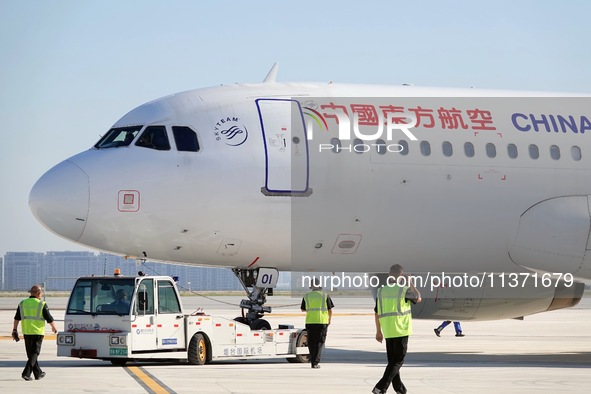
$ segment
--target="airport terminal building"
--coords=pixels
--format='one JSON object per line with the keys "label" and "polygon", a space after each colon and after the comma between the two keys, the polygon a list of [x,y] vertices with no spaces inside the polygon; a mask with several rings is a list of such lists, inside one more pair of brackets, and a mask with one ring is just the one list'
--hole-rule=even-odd
{"label": "airport terminal building", "polygon": [[102,275],[112,275],[114,268],[120,268],[122,275],[136,275],[139,270],[149,275],[159,275],[178,276],[179,280],[178,284],[180,290],[207,291],[226,290],[242,290],[241,285],[230,269],[188,266],[184,266],[152,262],[138,263],[134,260],[127,260],[122,257],[104,253],[96,253],[85,251],[50,251],[45,253],[35,252],[7,252],[0,260],[0,291],[27,291],[34,283],[44,283],[47,290],[70,290],[73,286],[76,279],[81,276]]}

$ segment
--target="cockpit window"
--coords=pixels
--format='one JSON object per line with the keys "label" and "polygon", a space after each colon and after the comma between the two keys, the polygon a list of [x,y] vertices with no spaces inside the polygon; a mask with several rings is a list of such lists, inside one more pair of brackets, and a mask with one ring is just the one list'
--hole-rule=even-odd
{"label": "cockpit window", "polygon": [[110,129],[95,145],[94,147],[98,149],[118,147],[129,146],[133,140],[142,128],[143,126],[139,125],[137,126],[123,127]]}
{"label": "cockpit window", "polygon": [[135,145],[141,147],[143,147],[158,150],[171,150],[170,145],[166,131],[165,126],[148,126],[142,134]]}
{"label": "cockpit window", "polygon": [[196,133],[191,128],[184,126],[173,126],[172,129],[176,145],[178,151],[184,151],[195,152],[199,151],[199,146]]}

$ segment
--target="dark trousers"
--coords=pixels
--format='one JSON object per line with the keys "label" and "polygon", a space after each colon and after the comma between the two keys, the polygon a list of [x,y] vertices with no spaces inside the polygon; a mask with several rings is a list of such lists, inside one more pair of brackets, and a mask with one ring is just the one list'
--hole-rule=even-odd
{"label": "dark trousers", "polygon": [[327,334],[328,325],[324,324],[306,324],[307,336],[308,347],[310,355],[310,362],[314,365],[319,364],[321,356],[322,350],[323,350]]}
{"label": "dark trousers", "polygon": [[399,371],[404,362],[404,359],[407,352],[408,336],[392,338],[386,338],[386,346],[388,363],[383,376],[381,380],[374,386],[384,392],[386,392],[390,383],[396,392],[404,394],[407,390],[401,380]]}
{"label": "dark trousers", "polygon": [[44,335],[23,335],[24,337],[25,346],[28,359],[27,363],[22,373],[22,376],[30,377],[32,372],[34,376],[37,379],[42,372],[39,366],[38,361],[38,357],[40,354]]}

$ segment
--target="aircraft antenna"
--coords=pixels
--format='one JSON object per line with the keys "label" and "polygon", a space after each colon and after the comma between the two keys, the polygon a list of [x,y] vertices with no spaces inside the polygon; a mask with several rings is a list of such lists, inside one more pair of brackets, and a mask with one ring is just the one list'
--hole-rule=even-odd
{"label": "aircraft antenna", "polygon": [[272,83],[276,82],[276,77],[278,69],[278,64],[276,61],[272,67],[265,78],[263,82],[266,83]]}

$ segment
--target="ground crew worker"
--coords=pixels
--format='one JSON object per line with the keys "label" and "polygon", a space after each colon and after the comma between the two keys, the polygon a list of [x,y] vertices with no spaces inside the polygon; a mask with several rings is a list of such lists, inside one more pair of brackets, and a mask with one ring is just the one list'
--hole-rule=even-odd
{"label": "ground crew worker", "polygon": [[309,357],[312,368],[320,368],[319,363],[326,339],[328,327],[331,323],[333,303],[329,295],[321,291],[320,283],[314,278],[310,287],[311,291],[306,294],[303,299],[301,305],[301,310],[306,312],[306,320],[307,340],[309,352]]}
{"label": "ground crew worker", "polygon": [[[435,334],[439,337],[440,337],[441,331],[446,327],[452,322],[451,320],[446,320],[441,323],[438,327],[434,329]],[[454,321],[454,326],[456,334],[455,336],[458,337],[463,337],[465,336],[462,331],[461,324],[459,321]]]}
{"label": "ground crew worker", "polygon": [[375,310],[376,340],[381,343],[385,337],[388,363],[381,379],[375,386],[371,393],[378,394],[386,393],[390,383],[398,394],[404,394],[408,391],[401,380],[399,371],[403,363],[407,350],[408,338],[412,333],[412,326],[411,303],[421,302],[421,295],[409,278],[405,277],[402,266],[395,264],[390,268],[388,282],[384,287],[378,289]]}
{"label": "ground crew worker", "polygon": [[45,321],[50,324],[53,333],[58,333],[53,319],[45,302],[41,300],[42,292],[41,286],[35,284],[30,290],[30,297],[20,302],[14,317],[12,336],[15,341],[19,341],[17,328],[20,320],[22,322],[21,329],[23,333],[28,361],[21,375],[24,380],[28,381],[33,380],[31,372],[36,380],[42,379],[47,374],[40,369],[38,362],[45,331]]}

